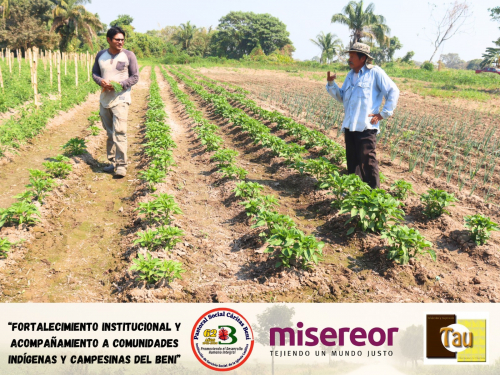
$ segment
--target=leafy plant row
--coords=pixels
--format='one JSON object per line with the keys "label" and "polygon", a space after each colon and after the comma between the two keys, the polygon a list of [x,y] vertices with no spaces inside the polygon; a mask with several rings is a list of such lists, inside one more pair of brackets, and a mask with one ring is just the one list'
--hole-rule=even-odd
{"label": "leafy plant row", "polygon": [[[45,171],[34,169],[29,169],[30,178],[27,187],[28,189],[14,197],[18,200],[8,208],[0,209],[0,228],[6,225],[32,225],[40,221],[41,214],[38,206],[34,203],[43,204],[45,198],[58,184],[57,179],[65,179],[73,169],[69,157],[79,155],[86,151],[85,140],[78,138],[73,138],[61,147],[65,152],[65,155],[59,155],[44,163]],[[7,252],[13,244],[6,239],[0,238],[0,256],[5,256]]]}
{"label": "leafy plant row", "polygon": [[259,121],[246,114],[242,109],[233,106],[223,97],[217,94],[208,92],[204,87],[191,80],[180,73],[172,71],[171,72],[181,80],[204,100],[210,103],[214,106],[215,112],[232,123],[234,127],[239,127],[249,134],[255,144],[260,144],[264,147],[272,150],[274,155],[285,158],[285,163],[293,169],[297,171],[301,174],[307,173],[313,176],[318,180],[324,176],[339,170],[339,167],[323,157],[306,159],[301,156],[307,152],[304,146],[301,146],[295,143],[288,143],[278,136],[271,134],[271,130]]}
{"label": "leafy plant row", "polygon": [[33,103],[20,111],[20,116],[15,118],[11,118],[4,123],[0,128],[0,158],[4,155],[6,151],[15,151],[27,140],[42,132],[49,120],[59,113],[62,110],[66,110],[84,101],[89,93],[97,92],[98,88],[94,82],[86,82],[79,85],[78,88],[68,86],[64,92],[61,100],[52,100],[48,97],[43,99],[40,107],[38,109]]}
{"label": "leafy plant row", "polygon": [[[264,186],[257,183],[241,181],[234,190],[235,196],[246,200],[242,203],[248,216],[255,221],[253,228],[266,226],[267,228],[260,236],[263,241],[269,245],[264,252],[270,253],[272,257],[277,258],[276,267],[282,266],[287,267],[295,266],[304,268],[308,268],[317,263],[321,258],[324,243],[315,239],[312,235],[307,236],[297,228],[292,218],[286,215],[279,214],[275,209],[279,206],[277,198],[271,195],[261,195]],[[177,83],[166,71],[162,70],[165,78],[170,85],[175,96],[184,106],[186,111],[196,125],[195,130],[203,143],[207,133],[216,136],[217,125],[210,123],[196,107],[187,94],[180,90]],[[222,148],[222,137],[216,148],[205,143],[207,151],[216,151],[210,159],[218,163],[218,168],[222,171],[233,163],[238,154],[237,151]],[[239,175],[240,179],[244,179],[244,175]]]}
{"label": "leafy plant row", "polygon": [[[0,62],[5,89],[0,92],[0,112],[5,112],[10,109],[15,108],[29,100],[33,99],[34,93],[31,81],[31,68],[28,60],[21,58],[21,70],[19,71],[17,59],[13,62],[12,73],[9,73],[8,65],[6,60]],[[44,97],[48,97],[49,94],[58,94],[57,71],[56,66],[53,66],[53,79],[51,85],[50,78],[50,71],[48,67],[44,67],[40,59],[37,71],[38,93]],[[61,76],[61,89],[75,87],[75,70],[73,62],[69,62],[67,72],[69,74],[64,74],[64,68]],[[85,68],[79,68],[79,80],[80,84],[87,80],[87,73]]]}
{"label": "leafy plant row", "polygon": [[304,143],[306,149],[319,148],[319,154],[326,156],[333,164],[342,164],[345,160],[345,149],[340,145],[326,136],[318,130],[310,129],[305,126],[294,121],[292,118],[285,116],[277,111],[271,111],[264,109],[257,105],[254,101],[247,98],[248,91],[239,88],[235,94],[222,87],[220,82],[208,79],[207,77],[201,76],[204,79],[199,79],[200,75],[195,76],[187,69],[178,67],[178,70],[182,72],[224,98],[235,101],[243,106],[250,111],[261,120],[268,121],[272,123],[276,123],[278,129],[282,129],[287,130],[287,134]]}
{"label": "leafy plant row", "polygon": [[[431,243],[425,240],[416,229],[411,229],[406,226],[394,225],[389,228],[390,223],[395,224],[403,220],[404,212],[400,209],[401,203],[382,189],[371,189],[355,175],[340,175],[336,168],[332,168],[324,158],[310,159],[306,162],[297,158],[291,163],[292,167],[301,173],[307,171],[318,179],[320,188],[330,189],[336,198],[332,204],[335,207],[340,209],[340,213],[349,213],[351,217],[347,222],[355,221],[357,225],[364,231],[382,232],[383,238],[387,238],[390,246],[388,254],[389,258],[404,264],[411,258],[422,252],[428,252],[435,261],[435,252],[430,249]],[[440,190],[430,189],[427,194],[422,195],[421,199],[425,206],[424,214],[432,219],[446,212],[445,207],[456,199],[452,195]],[[400,179],[390,188],[394,191],[393,195],[404,200],[412,190],[410,184]],[[188,85],[201,95],[204,92],[184,79]],[[347,231],[348,236],[354,231],[356,227],[352,227]],[[473,234],[471,229],[471,237],[476,238]],[[494,228],[492,223],[489,228]],[[483,236],[487,236],[483,230]]]}
{"label": "leafy plant row", "polygon": [[[185,271],[180,262],[172,260],[163,260],[153,257],[151,252],[162,249],[170,252],[181,239],[184,233],[181,229],[171,225],[173,220],[172,214],[183,214],[172,196],[167,194],[153,194],[153,200],[139,204],[136,210],[140,215],[144,215],[144,219],[148,226],[146,230],[137,233],[137,238],[133,243],[147,249],[146,257],[140,252],[129,269],[137,272],[137,279],[144,280],[149,284],[155,283],[164,278],[168,282],[181,278],[181,274]],[[172,151],[176,146],[171,134],[171,128],[165,121],[167,117],[164,104],[160,94],[160,90],[153,67],[150,77],[151,81],[148,106],[145,122],[145,134],[146,142],[144,146],[144,153],[148,157],[149,167],[140,173],[140,177],[148,186],[151,191],[155,191],[157,183],[164,181],[166,175],[175,164]]]}

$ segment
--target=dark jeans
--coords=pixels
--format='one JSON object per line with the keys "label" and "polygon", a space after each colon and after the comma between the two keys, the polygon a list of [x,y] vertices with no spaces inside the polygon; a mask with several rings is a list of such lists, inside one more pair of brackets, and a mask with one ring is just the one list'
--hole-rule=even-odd
{"label": "dark jeans", "polygon": [[376,137],[377,131],[376,129],[366,130],[362,132],[352,132],[346,129],[345,134],[346,156],[348,173],[357,175],[372,188],[379,188],[380,186],[379,169],[376,157]]}

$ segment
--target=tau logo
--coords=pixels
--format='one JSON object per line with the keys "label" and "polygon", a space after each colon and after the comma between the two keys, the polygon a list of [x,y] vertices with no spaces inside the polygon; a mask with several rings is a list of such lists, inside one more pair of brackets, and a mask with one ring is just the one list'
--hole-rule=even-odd
{"label": "tau logo", "polygon": [[456,353],[461,352],[467,349],[473,347],[473,333],[466,327],[460,324],[451,324],[450,326],[444,327],[440,329],[441,337],[441,341],[443,345],[448,351]]}

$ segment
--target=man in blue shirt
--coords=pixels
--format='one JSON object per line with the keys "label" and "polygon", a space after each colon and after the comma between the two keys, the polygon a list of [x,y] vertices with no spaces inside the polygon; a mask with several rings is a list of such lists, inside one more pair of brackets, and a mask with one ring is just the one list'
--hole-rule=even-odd
{"label": "man in blue shirt", "polygon": [[[373,58],[370,54],[370,47],[362,43],[354,43],[350,49],[348,62],[351,70],[347,75],[341,89],[335,82],[336,74],[327,73],[327,84],[326,89],[329,94],[344,105],[345,116],[342,126],[342,131],[345,136],[347,167],[349,175],[354,173],[373,188],[379,188],[380,184],[378,163],[376,157],[376,136],[379,131],[379,122],[393,115],[399,96],[399,90],[391,79],[380,67],[371,65]],[[380,109],[384,97],[385,103],[381,112]]]}

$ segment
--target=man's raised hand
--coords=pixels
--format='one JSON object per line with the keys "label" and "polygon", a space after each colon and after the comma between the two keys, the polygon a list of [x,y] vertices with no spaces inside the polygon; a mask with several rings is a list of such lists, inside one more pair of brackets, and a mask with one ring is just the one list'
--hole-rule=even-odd
{"label": "man's raised hand", "polygon": [[331,74],[331,73],[329,70],[327,73],[327,81],[332,81],[336,79],[337,77],[336,73]]}

